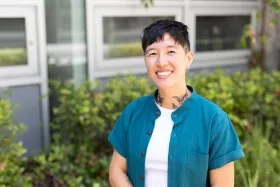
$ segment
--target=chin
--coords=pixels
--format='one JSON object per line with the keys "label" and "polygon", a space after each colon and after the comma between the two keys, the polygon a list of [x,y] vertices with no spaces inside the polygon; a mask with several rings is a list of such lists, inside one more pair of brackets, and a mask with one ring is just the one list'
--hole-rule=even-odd
{"label": "chin", "polygon": [[157,88],[162,90],[167,89],[173,88],[174,86],[174,84],[168,83],[157,83],[159,82],[155,83],[155,84]]}

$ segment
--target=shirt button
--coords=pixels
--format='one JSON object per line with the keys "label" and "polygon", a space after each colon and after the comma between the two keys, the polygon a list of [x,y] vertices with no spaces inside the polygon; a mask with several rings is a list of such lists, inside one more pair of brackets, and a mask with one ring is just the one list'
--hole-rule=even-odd
{"label": "shirt button", "polygon": [[141,152],[141,156],[144,157],[145,156],[145,152]]}
{"label": "shirt button", "polygon": [[140,176],[140,179],[143,180],[144,180],[144,176]]}
{"label": "shirt button", "polygon": [[148,130],[147,134],[150,135],[152,134],[152,130]]}
{"label": "shirt button", "polygon": [[159,116],[160,115],[160,111],[156,111],[156,115]]}

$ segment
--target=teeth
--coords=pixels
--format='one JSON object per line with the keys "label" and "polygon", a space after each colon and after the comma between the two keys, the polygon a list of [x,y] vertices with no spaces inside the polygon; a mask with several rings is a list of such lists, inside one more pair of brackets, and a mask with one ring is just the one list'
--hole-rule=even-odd
{"label": "teeth", "polygon": [[171,74],[173,72],[170,71],[166,71],[168,72],[157,72],[158,75],[162,76],[166,76]]}

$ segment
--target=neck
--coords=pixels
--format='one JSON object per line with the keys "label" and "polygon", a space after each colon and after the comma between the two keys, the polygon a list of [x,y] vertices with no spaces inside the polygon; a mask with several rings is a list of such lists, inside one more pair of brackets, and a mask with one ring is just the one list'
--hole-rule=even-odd
{"label": "neck", "polygon": [[187,89],[186,85],[182,85],[176,89],[172,88],[168,89],[162,89],[164,90],[159,89],[158,92],[157,99],[156,97],[156,102],[161,106],[165,108],[171,109],[175,109],[177,108],[190,96],[191,92]]}

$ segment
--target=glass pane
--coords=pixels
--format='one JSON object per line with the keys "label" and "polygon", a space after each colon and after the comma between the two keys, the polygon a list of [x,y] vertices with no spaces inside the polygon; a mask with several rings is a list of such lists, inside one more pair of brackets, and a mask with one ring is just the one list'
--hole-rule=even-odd
{"label": "glass pane", "polygon": [[196,19],[196,51],[206,51],[225,50],[240,49],[240,36],[241,38],[243,28],[245,25],[250,23],[250,16],[198,16]]}
{"label": "glass pane", "polygon": [[46,10],[46,19],[47,41],[48,71],[49,75],[49,79],[54,80],[60,80],[65,81],[71,80],[77,83],[83,82],[87,77],[86,37],[85,18],[85,0],[45,0]]}
{"label": "glass pane", "polygon": [[25,22],[24,18],[0,18],[0,67],[7,66],[27,65],[27,58],[26,41]]}
{"label": "glass pane", "polygon": [[141,46],[141,37],[143,29],[153,22],[162,19],[176,20],[174,16],[168,17],[161,17],[156,17],[103,17],[103,23],[104,39],[103,37],[104,46],[103,51],[105,59],[125,57],[129,57],[142,56],[143,52]]}

